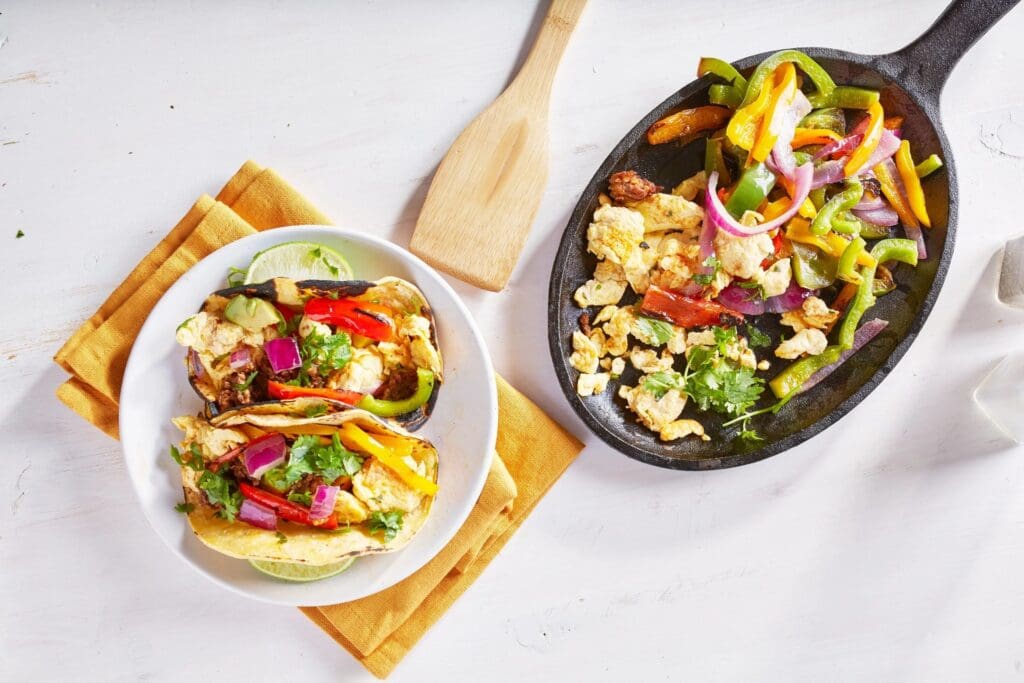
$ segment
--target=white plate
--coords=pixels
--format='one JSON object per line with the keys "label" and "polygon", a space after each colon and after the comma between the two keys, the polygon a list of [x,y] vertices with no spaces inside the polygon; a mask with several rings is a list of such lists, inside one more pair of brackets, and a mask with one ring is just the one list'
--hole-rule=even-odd
{"label": "white plate", "polygon": [[[213,581],[240,594],[263,601],[291,606],[331,604],[357,599],[392,586],[422,567],[446,545],[468,516],[481,491],[489,469],[497,433],[497,401],[492,364],[472,317],[452,289],[427,265],[403,249],[374,237],[335,227],[301,226],[271,230],[253,235],[223,247],[198,263],[172,286],[152,310],[135,343],[127,364],[120,397],[120,432],[128,472],[147,519],[164,542],[188,564]],[[183,349],[175,341],[176,326],[196,311],[210,293],[224,287],[228,266],[245,266],[257,251],[294,239],[319,242],[339,250],[349,260],[357,278],[373,280],[390,274],[414,282],[424,293],[434,311],[438,325],[445,375],[433,415],[417,433],[433,442],[439,450],[439,491],[425,527],[400,552],[359,559],[348,571],[329,579],[305,584],[281,582],[258,572],[245,561],[230,558],[207,548],[192,533],[184,517],[173,508],[183,498],[178,468],[168,455],[169,444],[178,442],[181,434],[169,421],[174,416],[199,413],[203,405],[186,380]]]}

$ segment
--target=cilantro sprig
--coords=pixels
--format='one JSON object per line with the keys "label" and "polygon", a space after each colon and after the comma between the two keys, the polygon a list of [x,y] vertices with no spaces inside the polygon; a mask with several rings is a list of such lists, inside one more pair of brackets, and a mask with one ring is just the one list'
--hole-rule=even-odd
{"label": "cilantro sprig", "polygon": [[401,510],[392,510],[388,511],[376,511],[371,514],[368,521],[368,528],[371,533],[381,533],[385,542],[393,540],[402,528],[404,512]]}
{"label": "cilantro sprig", "polygon": [[270,470],[264,475],[268,483],[276,490],[285,491],[296,483],[306,474],[317,474],[330,484],[343,476],[352,476],[362,468],[363,458],[345,448],[335,433],[329,444],[322,444],[319,437],[312,435],[300,435],[291,445],[287,462]]}

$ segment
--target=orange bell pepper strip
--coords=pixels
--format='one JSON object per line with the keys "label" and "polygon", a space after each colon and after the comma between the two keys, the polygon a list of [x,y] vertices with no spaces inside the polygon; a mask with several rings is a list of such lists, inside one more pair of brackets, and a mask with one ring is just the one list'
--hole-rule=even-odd
{"label": "orange bell pepper strip", "polygon": [[890,117],[886,117],[883,124],[885,129],[892,130],[896,130],[901,128],[904,121],[904,117],[899,115]]}
{"label": "orange bell pepper strip", "polygon": [[843,139],[838,134],[831,130],[827,129],[811,129],[797,127],[791,146],[794,150],[806,146],[819,144],[824,145]]}
{"label": "orange bell pepper strip", "polygon": [[364,394],[358,392],[343,390],[335,390],[323,388],[295,386],[272,380],[268,380],[267,385],[268,394],[273,398],[281,400],[286,400],[306,397],[321,398],[337,401],[351,405],[355,405],[363,398]]}
{"label": "orange bell pepper strip", "polygon": [[920,227],[920,223],[900,190],[895,178],[890,171],[891,166],[887,166],[884,162],[877,165],[872,169],[880,185],[883,194],[888,200],[904,225],[912,227]]}
{"label": "orange bell pepper strip", "polygon": [[[772,220],[786,211],[789,207],[791,203],[791,199],[782,196],[782,198],[766,204],[760,212],[764,218],[765,222]],[[817,215],[817,211],[813,204],[809,199],[805,199],[798,210],[800,215],[811,220]]]}
{"label": "orange bell pepper strip", "polygon": [[844,167],[844,175],[850,176],[858,172],[870,158],[877,147],[881,138],[884,127],[884,112],[880,103],[876,102],[870,105],[868,111],[869,121],[861,142],[855,149]]}
{"label": "orange bell pepper strip", "polygon": [[921,183],[911,154],[909,141],[903,140],[895,155],[895,163],[904,185],[911,210],[924,226],[931,228],[931,222],[928,213]]}
{"label": "orange bell pepper strip", "polygon": [[777,140],[777,131],[772,131],[772,123],[779,109],[788,106],[796,92],[796,70],[792,63],[783,63],[776,71],[775,76],[777,83],[772,90],[768,106],[762,117],[759,134],[753,147],[750,151],[753,158],[757,161],[763,162],[771,152]]}
{"label": "orange bell pepper strip", "polygon": [[755,100],[748,105],[737,110],[729,121],[726,131],[727,138],[735,145],[744,149],[749,150],[754,146],[762,116],[769,107],[773,86],[772,79],[765,79]]}
{"label": "orange bell pepper strip", "polygon": [[412,469],[395,450],[389,448],[355,424],[350,422],[342,425],[341,430],[341,439],[346,447],[368,454],[377,459],[380,463],[393,472],[408,486],[421,493],[432,496],[437,493],[438,487],[436,483],[424,477]]}
{"label": "orange bell pepper strip", "polygon": [[665,117],[651,125],[646,134],[648,143],[652,145],[662,144],[707,130],[719,129],[729,118],[732,112],[728,108],[714,105],[707,105],[700,107],[685,109]]}

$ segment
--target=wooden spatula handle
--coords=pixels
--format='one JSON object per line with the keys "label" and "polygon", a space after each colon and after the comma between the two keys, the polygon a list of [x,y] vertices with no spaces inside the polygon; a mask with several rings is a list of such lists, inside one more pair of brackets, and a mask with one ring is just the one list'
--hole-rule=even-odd
{"label": "wooden spatula handle", "polygon": [[524,89],[524,94],[534,97],[547,98],[550,94],[551,87],[559,62],[586,4],[586,0],[553,0],[525,64],[516,78],[516,84]]}

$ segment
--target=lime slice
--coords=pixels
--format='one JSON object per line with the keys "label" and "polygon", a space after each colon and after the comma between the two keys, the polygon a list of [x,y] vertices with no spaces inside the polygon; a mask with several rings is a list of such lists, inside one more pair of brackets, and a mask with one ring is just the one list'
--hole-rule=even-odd
{"label": "lime slice", "polygon": [[303,564],[258,560],[250,560],[250,564],[259,571],[270,576],[287,581],[298,582],[310,582],[331,577],[343,572],[351,566],[355,560],[354,556],[333,564],[320,566],[312,566]]}
{"label": "lime slice", "polygon": [[253,259],[245,275],[244,284],[261,283],[276,277],[285,277],[293,279],[347,280],[352,279],[352,270],[343,256],[335,250],[317,243],[296,241],[276,245],[256,254]]}

